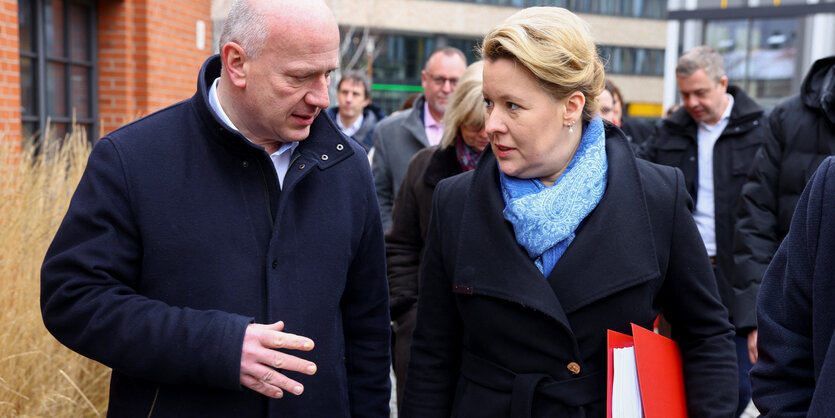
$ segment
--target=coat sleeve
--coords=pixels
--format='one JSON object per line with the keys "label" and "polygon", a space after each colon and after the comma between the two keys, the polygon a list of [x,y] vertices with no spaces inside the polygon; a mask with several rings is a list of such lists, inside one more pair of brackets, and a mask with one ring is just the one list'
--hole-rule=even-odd
{"label": "coat sleeve", "polygon": [[675,173],[675,201],[669,262],[661,292],[663,314],[672,326],[673,339],[677,341],[681,350],[689,416],[695,417],[732,417],[737,404],[738,378],[733,328],[728,319],[728,312],[720,301],[716,281],[709,263],[705,248],[691,214],[691,199],[685,188],[683,174],[676,168]]}
{"label": "coat sleeve", "polygon": [[421,278],[417,323],[412,345],[411,357],[408,369],[401,413],[402,418],[419,417],[447,417],[451,415],[456,385],[461,363],[462,340],[462,326],[452,288],[451,273],[446,270],[444,259],[448,257],[455,257],[444,243],[456,241],[443,236],[443,232],[453,229],[454,221],[443,216],[444,199],[448,193],[445,187],[446,181],[438,183],[433,201],[432,214],[427,232],[426,247],[420,270]]}
{"label": "coat sleeve", "polygon": [[769,116],[769,124],[763,144],[756,155],[741,195],[734,239],[734,268],[733,283],[735,300],[733,316],[737,330],[746,333],[757,327],[756,318],[756,299],[762,277],[773,255],[780,243],[780,238],[777,234],[778,214],[778,181],[780,174],[780,164],[785,143],[782,126],[783,113],[777,109]]}
{"label": "coat sleeve", "polygon": [[413,158],[404,177],[404,183],[399,189],[394,203],[392,215],[392,225],[386,234],[386,253],[387,267],[390,289],[390,300],[392,319],[396,321],[399,317],[408,311],[417,303],[418,295],[418,274],[421,252],[423,248],[423,238],[420,228],[420,206],[411,183],[419,177],[425,167],[419,160]]}
{"label": "coat sleeve", "polygon": [[389,163],[390,158],[388,155],[388,142],[385,137],[386,125],[381,126],[379,124],[374,130],[373,137],[374,149],[375,149],[372,162],[372,171],[374,179],[374,183],[382,219],[383,231],[386,231],[391,225],[392,209],[394,197],[394,189],[392,173]]}
{"label": "coat sleeve", "polygon": [[385,270],[385,252],[382,228],[373,192],[370,178],[366,177],[367,185],[367,207],[361,239],[350,266],[345,290],[340,304],[345,338],[347,376],[352,417],[388,417],[391,386],[389,370],[391,365],[390,348],[391,343],[388,292],[388,287]]}
{"label": "coat sleeve", "polygon": [[832,186],[826,183],[832,163],[831,156],[819,168],[809,182],[796,207],[789,232],[777,251],[763,278],[757,303],[758,335],[758,361],[751,370],[752,393],[755,404],[763,417],[806,417],[816,386],[813,359],[813,300],[812,289],[816,278],[815,261],[819,234],[832,231],[821,231],[821,204],[827,193],[833,193]]}
{"label": "coat sleeve", "polygon": [[48,330],[61,342],[71,349],[127,375],[166,384],[197,384],[240,390],[240,361],[245,328],[252,318],[214,310],[201,310],[172,306],[140,294],[143,250],[142,237],[133,217],[131,199],[121,158],[112,142],[104,137],[93,149],[84,174],[71,201],[68,211],[45,257],[41,273],[41,305],[43,320]]}

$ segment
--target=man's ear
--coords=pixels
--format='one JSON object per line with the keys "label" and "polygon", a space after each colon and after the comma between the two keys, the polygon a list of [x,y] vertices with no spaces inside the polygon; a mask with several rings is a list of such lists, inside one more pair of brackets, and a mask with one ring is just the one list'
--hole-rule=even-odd
{"label": "man's ear", "polygon": [[585,104],[585,96],[579,91],[574,91],[566,98],[565,105],[565,113],[564,118],[568,120],[581,120]]}
{"label": "man's ear", "polygon": [[247,57],[246,53],[238,43],[232,42],[228,42],[222,46],[220,53],[223,65],[223,69],[227,74],[232,84],[240,88],[246,87],[247,66],[246,65]]}
{"label": "man's ear", "polygon": [[724,92],[727,92],[728,83],[729,83],[727,76],[723,76],[719,81],[718,83],[721,88]]}

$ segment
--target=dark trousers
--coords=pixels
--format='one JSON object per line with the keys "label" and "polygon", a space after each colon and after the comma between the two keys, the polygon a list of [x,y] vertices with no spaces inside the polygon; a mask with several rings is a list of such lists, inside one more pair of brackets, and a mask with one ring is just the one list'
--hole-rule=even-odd
{"label": "dark trousers", "polygon": [[747,338],[742,336],[735,336],[734,339],[736,345],[736,349],[739,371],[739,397],[737,410],[735,416],[738,417],[744,412],[751,398],[751,389],[749,377],[749,373],[752,366],[749,357],[747,343]]}

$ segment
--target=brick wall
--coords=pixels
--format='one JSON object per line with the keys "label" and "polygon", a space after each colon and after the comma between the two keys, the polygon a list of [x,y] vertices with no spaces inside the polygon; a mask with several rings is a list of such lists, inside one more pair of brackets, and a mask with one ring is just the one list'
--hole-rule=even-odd
{"label": "brick wall", "polygon": [[17,0],[0,0],[0,141],[8,141],[19,147],[21,140],[21,110],[19,37],[18,28],[18,11]]}
{"label": "brick wall", "polygon": [[[196,79],[201,63],[212,53],[211,0],[125,0],[101,2],[98,10],[99,112],[102,133],[106,133],[126,123],[193,95],[196,89]],[[203,50],[197,48],[197,20],[205,22]]]}

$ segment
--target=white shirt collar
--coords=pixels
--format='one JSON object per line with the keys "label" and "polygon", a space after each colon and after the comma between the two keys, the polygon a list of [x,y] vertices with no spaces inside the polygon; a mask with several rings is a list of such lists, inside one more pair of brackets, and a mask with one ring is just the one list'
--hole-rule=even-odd
{"label": "white shirt collar", "polygon": [[338,110],[336,119],[337,125],[344,134],[348,136],[351,136],[359,130],[362,125],[364,119],[364,115],[362,112],[356,120],[351,126],[345,127],[342,122]]}
{"label": "white shirt collar", "polygon": [[[270,157],[273,162],[279,182],[280,187],[283,187],[283,181],[289,166],[290,160],[293,152],[299,144],[298,140],[283,143],[279,150],[271,154]],[[220,103],[217,88],[220,78],[218,77],[211,85],[209,93],[209,99],[210,107],[214,112],[228,128],[240,133],[224,111]],[[241,133],[242,136],[252,143],[251,140]]]}

